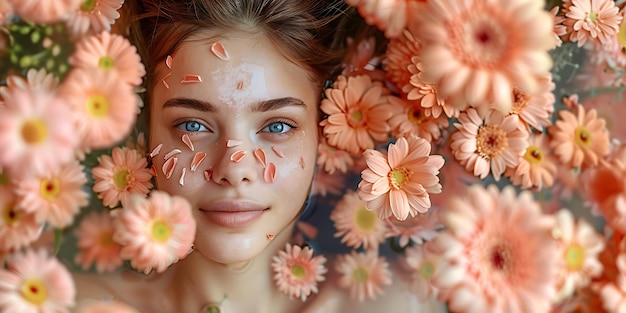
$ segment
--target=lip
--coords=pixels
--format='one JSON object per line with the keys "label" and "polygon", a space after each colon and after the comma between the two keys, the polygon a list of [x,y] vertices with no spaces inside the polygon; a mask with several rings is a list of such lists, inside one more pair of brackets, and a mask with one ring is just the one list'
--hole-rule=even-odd
{"label": "lip", "polygon": [[255,221],[259,219],[268,208],[254,202],[243,200],[221,200],[212,203],[205,207],[199,209],[206,218],[212,223],[223,227],[232,228],[240,228],[251,224]]}

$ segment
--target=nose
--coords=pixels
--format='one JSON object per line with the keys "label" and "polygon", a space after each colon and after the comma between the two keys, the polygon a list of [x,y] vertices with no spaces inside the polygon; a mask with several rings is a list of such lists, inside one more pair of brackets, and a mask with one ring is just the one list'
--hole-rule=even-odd
{"label": "nose", "polygon": [[257,179],[260,165],[255,161],[255,157],[251,154],[253,149],[246,144],[244,144],[234,147],[228,147],[223,143],[223,147],[219,153],[220,157],[216,162],[213,171],[212,179],[216,184],[224,186],[238,186],[242,184],[251,183]]}

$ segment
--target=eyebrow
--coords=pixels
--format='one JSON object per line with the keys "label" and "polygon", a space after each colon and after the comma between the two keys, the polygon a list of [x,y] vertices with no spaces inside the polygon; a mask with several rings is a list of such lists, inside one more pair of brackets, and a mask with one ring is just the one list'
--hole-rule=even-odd
{"label": "eyebrow", "polygon": [[300,99],[292,97],[284,97],[282,98],[278,98],[262,101],[252,107],[252,111],[257,112],[266,112],[279,109],[285,107],[291,106],[302,107],[306,108],[306,104]]}
{"label": "eyebrow", "polygon": [[208,102],[200,100],[188,98],[181,97],[179,98],[172,98],[168,100],[164,103],[163,108],[174,107],[178,107],[191,109],[204,112],[215,112],[217,111],[215,106]]}
{"label": "eyebrow", "polygon": [[[292,97],[281,97],[283,98],[278,98],[262,101],[252,106],[252,112],[266,112],[290,106],[302,107],[306,107],[306,104],[300,99]],[[217,110],[216,106],[206,101],[189,98],[179,97],[177,98],[171,98],[164,103],[163,108],[174,107],[178,107],[191,109],[204,112],[216,112]]]}

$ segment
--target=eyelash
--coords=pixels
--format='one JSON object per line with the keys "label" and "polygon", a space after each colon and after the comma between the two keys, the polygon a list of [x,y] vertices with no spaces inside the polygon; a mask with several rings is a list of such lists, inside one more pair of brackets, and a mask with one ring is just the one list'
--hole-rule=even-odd
{"label": "eyelash", "polygon": [[[208,127],[201,122],[200,122],[196,120],[185,120],[180,122],[175,125],[176,128],[181,130],[185,132],[192,133],[202,132],[206,131],[210,131]],[[199,126],[204,128],[204,130],[200,129],[201,130],[188,130],[185,128],[183,127],[189,123],[195,123],[199,124]]]}
{"label": "eyelash", "polygon": [[[265,132],[273,134],[284,134],[288,132],[293,129],[295,129],[297,128],[296,124],[292,121],[287,119],[278,119],[270,122],[265,126],[261,129],[261,132]],[[264,131],[264,130],[269,128],[271,124],[275,124],[278,123],[284,124],[290,127],[290,130],[285,131],[283,132],[273,133],[269,131]]]}

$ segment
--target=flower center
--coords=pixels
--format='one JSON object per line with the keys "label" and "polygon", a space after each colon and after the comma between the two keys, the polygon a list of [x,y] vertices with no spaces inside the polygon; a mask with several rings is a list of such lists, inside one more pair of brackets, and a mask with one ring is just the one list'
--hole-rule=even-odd
{"label": "flower center", "polygon": [[295,265],[291,267],[291,272],[292,276],[299,279],[303,279],[306,275],[307,272],[305,267],[301,265]]}
{"label": "flower center", "polygon": [[542,162],[543,160],[543,155],[541,150],[538,146],[530,145],[526,150],[525,154],[524,155],[524,159],[530,163],[531,164],[537,164]]}
{"label": "flower center", "polygon": [[577,244],[572,244],[566,249],[565,253],[565,257],[567,268],[571,271],[579,271],[583,267],[585,252],[581,246]]}
{"label": "flower center", "polygon": [[413,107],[407,112],[408,120],[414,124],[419,125],[423,123],[426,119],[426,115],[422,112],[421,108],[415,107]]}
{"label": "flower center", "polygon": [[593,22],[597,21],[598,17],[598,15],[594,12],[589,12],[588,17],[591,22]]}
{"label": "flower center", "polygon": [[21,133],[22,137],[26,143],[33,145],[41,143],[47,139],[48,135],[48,130],[45,123],[41,119],[36,118],[30,119],[25,121],[22,126]]}
{"label": "flower center", "polygon": [[479,130],[477,136],[477,149],[480,155],[485,158],[490,159],[498,155],[502,151],[506,148],[507,144],[506,137],[506,133],[499,127],[495,125],[483,125]]}
{"label": "flower center", "polygon": [[10,178],[8,174],[6,173],[0,173],[0,186],[4,186],[9,184],[10,182]]}
{"label": "flower center", "polygon": [[531,97],[528,95],[524,93],[517,88],[513,88],[513,103],[510,114],[518,114],[526,108],[528,104]]}
{"label": "flower center", "polygon": [[109,70],[115,67],[115,62],[111,57],[107,56],[104,56],[99,59],[98,66],[99,67],[104,70]]}
{"label": "flower center", "polygon": [[113,236],[113,232],[111,231],[102,231],[99,237],[99,241],[100,245],[105,247],[108,246],[112,245],[114,242],[112,236]]}
{"label": "flower center", "polygon": [[102,95],[98,94],[92,96],[87,99],[86,106],[87,110],[93,117],[100,118],[107,116],[109,112],[109,104],[107,98]]}
{"label": "flower center", "polygon": [[367,270],[361,267],[359,267],[352,272],[352,276],[355,282],[358,283],[365,283],[368,279],[369,275]]}
{"label": "flower center", "polygon": [[622,23],[620,26],[617,36],[618,40],[618,42],[622,48],[626,47],[626,23]]}
{"label": "flower center", "polygon": [[115,186],[120,190],[125,190],[128,185],[128,179],[129,173],[128,169],[120,169],[115,172],[113,176],[113,181]]}
{"label": "flower center", "polygon": [[491,268],[497,271],[502,272],[508,272],[511,270],[513,258],[510,250],[505,244],[499,243],[501,244],[494,245],[490,251],[488,255],[488,261],[491,266]]}
{"label": "flower center", "polygon": [[40,189],[40,193],[43,198],[49,201],[54,201],[57,197],[61,191],[61,186],[59,180],[55,178],[51,180],[43,179],[41,182]]}
{"label": "flower center", "polygon": [[575,142],[580,146],[586,148],[590,146],[591,144],[591,135],[587,128],[583,126],[580,126],[575,129]]}
{"label": "flower center", "polygon": [[97,1],[98,0],[84,0],[80,6],[80,10],[84,12],[90,12],[95,8]]}
{"label": "flower center", "polygon": [[39,306],[43,304],[48,298],[48,294],[46,285],[42,281],[38,279],[29,279],[22,285],[21,292],[22,297],[27,301],[35,305]]}
{"label": "flower center", "polygon": [[361,230],[369,232],[374,229],[377,224],[378,218],[375,212],[367,210],[364,206],[360,206],[355,213],[355,223],[357,227]]}
{"label": "flower center", "polygon": [[362,126],[365,122],[364,119],[364,115],[359,108],[351,108],[348,115],[348,124],[352,127],[358,127]]}
{"label": "flower center", "polygon": [[11,204],[6,205],[3,211],[3,217],[2,215],[5,224],[10,226],[17,222],[19,220],[19,216],[18,212],[14,209],[14,207],[13,203],[9,203]]}
{"label": "flower center", "polygon": [[508,40],[506,30],[495,20],[490,12],[484,12],[480,15],[467,16],[451,23],[448,27],[448,33],[450,38],[448,42],[449,47],[452,51],[452,55],[456,56],[462,62],[474,68],[490,68],[494,66],[507,56],[508,50]]}
{"label": "flower center", "polygon": [[420,277],[421,277],[426,280],[430,279],[434,274],[435,270],[435,267],[433,263],[428,261],[423,261],[418,270]]}
{"label": "flower center", "polygon": [[157,241],[160,242],[164,242],[169,239],[169,238],[171,234],[171,230],[169,226],[165,222],[161,221],[158,221],[153,224],[152,229],[152,238]]}
{"label": "flower center", "polygon": [[398,190],[402,189],[404,185],[408,182],[413,174],[413,172],[406,169],[402,167],[398,168],[396,168],[390,171],[388,175],[390,186],[396,190]]}

